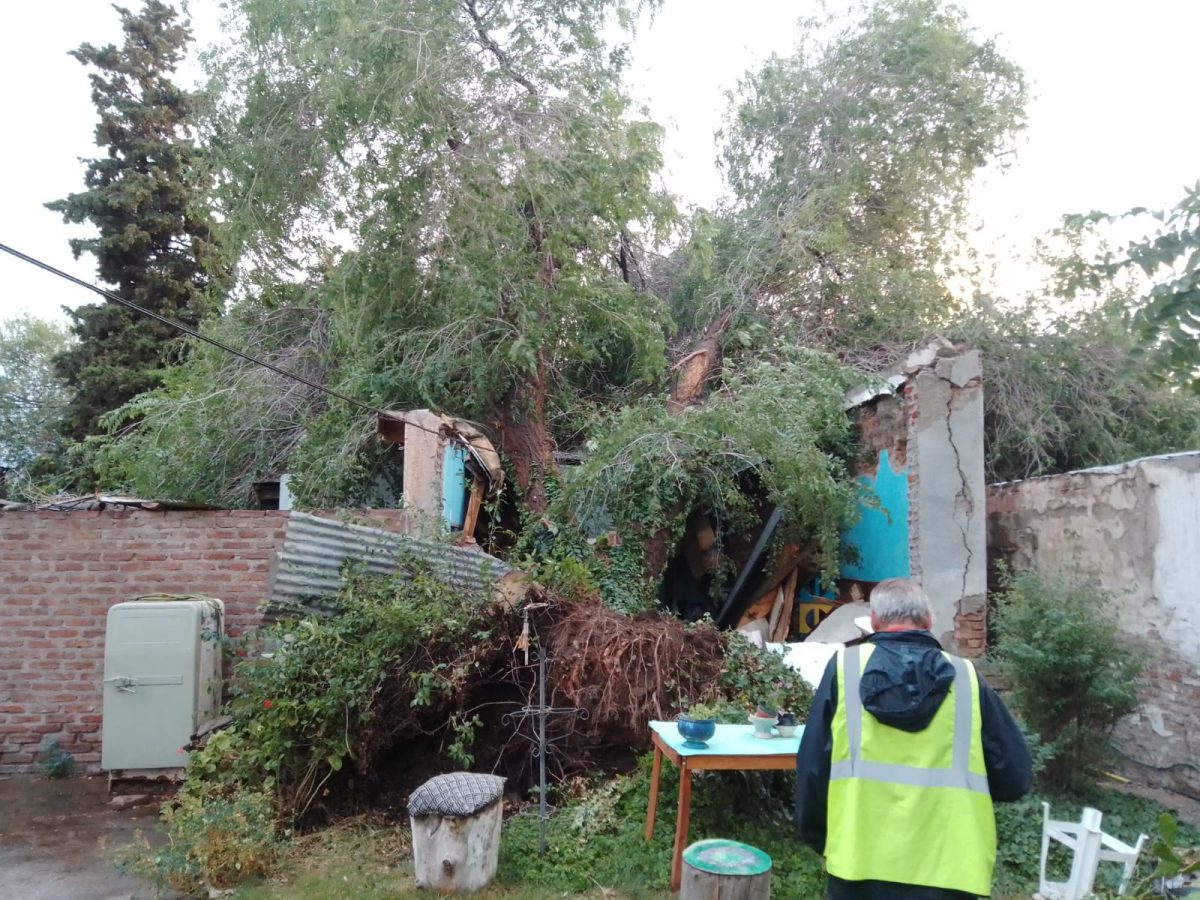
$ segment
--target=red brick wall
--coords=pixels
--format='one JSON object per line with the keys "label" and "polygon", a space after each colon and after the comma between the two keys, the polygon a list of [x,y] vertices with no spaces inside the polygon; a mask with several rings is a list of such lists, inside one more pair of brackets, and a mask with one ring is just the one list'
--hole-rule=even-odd
{"label": "red brick wall", "polygon": [[[38,750],[53,738],[85,768],[99,766],[104,642],[107,609],[112,605],[149,593],[199,593],[220,598],[225,604],[227,633],[235,635],[259,623],[258,607],[266,596],[277,550],[283,546],[288,513],[277,511],[124,511],[0,512],[0,773],[33,768]],[[404,532],[407,519],[398,511],[370,510],[357,513],[368,524]]]}
{"label": "red brick wall", "polygon": [[967,613],[960,612],[955,615],[955,639],[957,652],[964,657],[982,657],[987,650],[987,611],[984,609]]}

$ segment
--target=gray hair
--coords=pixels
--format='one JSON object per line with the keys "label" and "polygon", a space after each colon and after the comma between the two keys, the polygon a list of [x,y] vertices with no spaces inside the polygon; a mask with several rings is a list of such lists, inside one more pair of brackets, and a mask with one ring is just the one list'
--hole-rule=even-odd
{"label": "gray hair", "polygon": [[928,627],[932,625],[933,613],[930,599],[920,584],[912,580],[900,578],[892,578],[880,582],[871,590],[870,603],[871,610],[879,626],[885,626],[909,623]]}

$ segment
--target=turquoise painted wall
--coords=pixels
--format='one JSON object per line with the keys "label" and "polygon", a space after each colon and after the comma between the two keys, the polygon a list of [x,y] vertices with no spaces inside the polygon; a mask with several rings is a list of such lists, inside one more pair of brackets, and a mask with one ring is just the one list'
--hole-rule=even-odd
{"label": "turquoise painted wall", "polygon": [[443,467],[443,508],[445,523],[451,528],[461,528],[464,524],[466,504],[466,450],[462,446],[454,445],[445,448]]}
{"label": "turquoise painted wall", "polygon": [[880,452],[875,476],[861,476],[857,481],[878,498],[881,508],[860,507],[860,521],[843,534],[843,540],[858,548],[860,561],[857,565],[843,567],[839,575],[844,578],[873,582],[895,577],[906,577],[910,575],[909,552],[909,507],[907,466],[902,466],[898,472],[893,469],[886,449]]}

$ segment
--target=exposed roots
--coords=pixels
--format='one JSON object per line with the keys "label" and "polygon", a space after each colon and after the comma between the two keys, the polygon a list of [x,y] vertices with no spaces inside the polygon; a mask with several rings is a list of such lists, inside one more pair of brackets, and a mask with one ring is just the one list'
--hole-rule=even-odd
{"label": "exposed roots", "polygon": [[671,718],[678,710],[681,699],[699,700],[713,697],[724,656],[724,637],[712,627],[686,626],[676,617],[649,612],[632,617],[615,612],[596,600],[557,608],[548,641],[552,662],[549,679],[558,698],[588,711],[588,718],[577,723],[572,743],[577,751],[589,751],[598,756],[615,751],[645,751],[649,745],[648,721]]}

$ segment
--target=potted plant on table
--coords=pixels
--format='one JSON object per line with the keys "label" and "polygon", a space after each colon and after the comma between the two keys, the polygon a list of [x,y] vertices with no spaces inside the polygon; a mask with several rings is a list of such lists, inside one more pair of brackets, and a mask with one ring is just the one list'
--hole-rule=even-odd
{"label": "potted plant on table", "polygon": [[684,746],[693,749],[700,749],[706,747],[706,743],[715,733],[719,710],[708,704],[698,703],[691,705],[677,717],[677,727],[680,734],[684,739]]}
{"label": "potted plant on table", "polygon": [[799,724],[799,711],[805,709],[807,704],[811,703],[811,693],[806,684],[797,684],[791,685],[782,683],[777,685],[773,695],[773,700],[777,708],[776,729],[782,737],[792,737]]}

